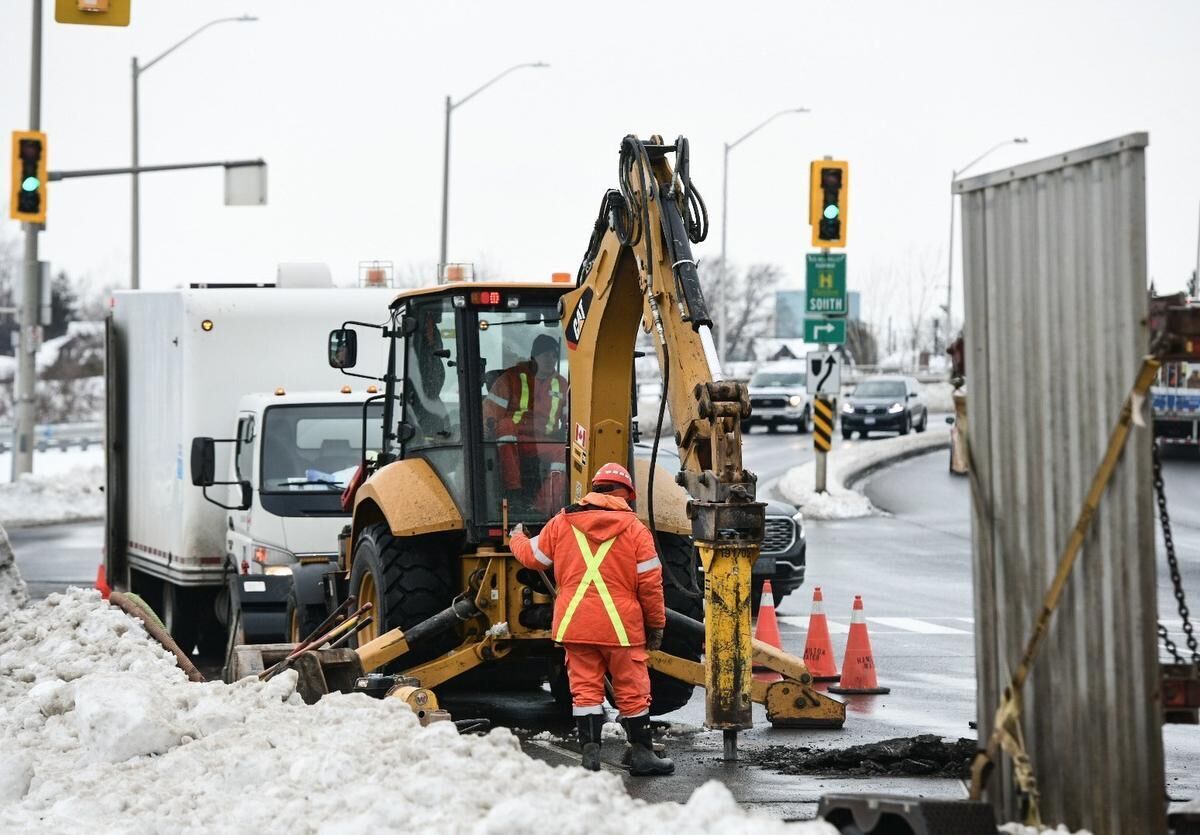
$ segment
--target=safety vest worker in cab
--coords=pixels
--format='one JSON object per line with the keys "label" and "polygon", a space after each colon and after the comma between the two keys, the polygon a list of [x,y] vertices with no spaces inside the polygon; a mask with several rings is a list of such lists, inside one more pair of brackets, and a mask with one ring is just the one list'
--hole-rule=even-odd
{"label": "safety vest worker in cab", "polygon": [[660,649],[666,621],[661,563],[650,531],[640,521],[628,503],[636,497],[633,482],[624,466],[608,462],[593,477],[592,490],[580,502],[563,509],[546,524],[538,535],[530,540],[519,523],[512,531],[510,546],[515,557],[527,568],[544,571],[552,569],[558,585],[552,628],[554,640],[563,645],[585,768],[599,771],[601,738],[604,723],[605,673],[611,677],[615,700],[632,746],[631,773],[638,776],[673,774],[673,762],[653,752],[649,714],[651,700],[647,651]]}
{"label": "safety vest worker in cab", "polygon": [[[530,360],[505,369],[493,384],[483,403],[484,425],[489,438],[497,440],[503,486],[506,491],[519,491],[523,488],[521,458],[539,458],[537,441],[561,441],[565,439],[565,420],[568,404],[567,380],[556,372],[559,360],[559,341],[549,334],[540,334],[533,341]],[[539,480],[524,487],[535,490],[541,485]]]}

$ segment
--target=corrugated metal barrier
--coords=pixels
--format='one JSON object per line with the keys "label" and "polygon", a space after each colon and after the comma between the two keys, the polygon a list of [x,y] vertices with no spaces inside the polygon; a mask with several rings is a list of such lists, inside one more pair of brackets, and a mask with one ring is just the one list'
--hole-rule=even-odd
{"label": "corrugated metal barrier", "polygon": [[[970,440],[977,487],[973,509],[979,739],[989,735],[998,701],[1031,633],[1045,593],[1148,344],[1145,209],[1145,149],[1149,135],[1139,133],[956,183],[962,197]],[[1024,692],[1023,733],[1040,789],[1043,820],[1103,835],[1165,833],[1164,775],[1156,653],[1156,583],[1149,429],[1135,429],[1104,498]],[[1019,819],[1020,803],[1007,756],[989,784],[989,794],[1006,820]]]}

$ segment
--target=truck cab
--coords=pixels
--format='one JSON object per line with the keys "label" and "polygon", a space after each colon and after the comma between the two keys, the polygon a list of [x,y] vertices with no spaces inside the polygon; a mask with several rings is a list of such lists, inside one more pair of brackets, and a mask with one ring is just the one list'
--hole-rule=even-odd
{"label": "truck cab", "polygon": [[[206,489],[205,497],[226,510],[225,552],[230,602],[230,626],[235,640],[285,640],[304,628],[305,600],[320,599],[320,588],[297,589],[294,577],[302,566],[315,563],[324,566],[336,558],[337,537],[350,518],[340,497],[363,460],[363,449],[379,449],[383,407],[374,385],[355,389],[347,385],[338,391],[289,392],[284,388],[242,396],[231,420],[232,435],[227,439],[195,438],[192,450],[204,450],[223,442],[228,448],[223,471],[219,467],[210,475],[201,467],[193,467],[193,483]],[[227,495],[208,495],[207,488],[225,486]]]}

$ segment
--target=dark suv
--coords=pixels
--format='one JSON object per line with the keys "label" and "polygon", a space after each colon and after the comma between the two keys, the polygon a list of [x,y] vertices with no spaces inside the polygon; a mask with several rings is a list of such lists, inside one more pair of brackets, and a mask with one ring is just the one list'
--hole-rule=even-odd
{"label": "dark suv", "polygon": [[867,379],[857,385],[853,392],[843,400],[840,411],[841,431],[844,439],[849,439],[855,430],[865,439],[872,431],[896,432],[901,435],[908,434],[910,430],[924,433],[928,423],[928,410],[921,396],[919,383],[913,378],[899,375],[884,375]]}
{"label": "dark suv", "polygon": [[[757,614],[764,580],[771,580],[773,601],[777,606],[786,595],[800,587],[804,583],[806,568],[806,535],[801,512],[794,506],[782,501],[759,498],[766,503],[764,535],[759,557],[754,566],[752,580],[752,611]],[[660,443],[657,465],[674,474],[681,466],[676,450]],[[649,458],[651,451],[650,443],[639,443],[634,446],[634,456]]]}

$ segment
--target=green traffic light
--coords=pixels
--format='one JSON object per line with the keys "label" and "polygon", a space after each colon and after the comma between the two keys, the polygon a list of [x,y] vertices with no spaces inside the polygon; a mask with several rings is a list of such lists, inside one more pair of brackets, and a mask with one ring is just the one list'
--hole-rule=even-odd
{"label": "green traffic light", "polygon": [[825,207],[823,214],[825,218],[831,220],[837,218],[839,214],[839,210],[838,206],[834,204],[830,204]]}
{"label": "green traffic light", "polygon": [[40,181],[37,177],[31,176],[24,179],[21,184],[22,191],[31,192],[37,191],[40,186]]}

